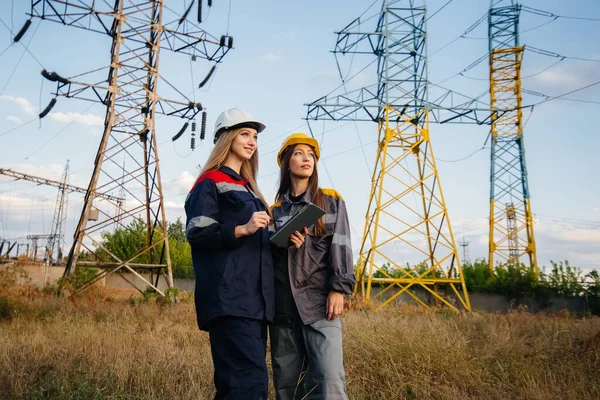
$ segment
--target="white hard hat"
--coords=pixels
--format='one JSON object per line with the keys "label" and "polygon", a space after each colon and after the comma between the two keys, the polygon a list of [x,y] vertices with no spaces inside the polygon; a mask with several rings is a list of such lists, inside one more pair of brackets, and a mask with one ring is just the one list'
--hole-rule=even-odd
{"label": "white hard hat", "polygon": [[226,130],[243,127],[250,127],[256,129],[256,131],[260,133],[265,129],[265,125],[257,120],[249,113],[247,111],[236,108],[232,108],[225,111],[220,114],[215,122],[214,137],[214,144],[222,132]]}

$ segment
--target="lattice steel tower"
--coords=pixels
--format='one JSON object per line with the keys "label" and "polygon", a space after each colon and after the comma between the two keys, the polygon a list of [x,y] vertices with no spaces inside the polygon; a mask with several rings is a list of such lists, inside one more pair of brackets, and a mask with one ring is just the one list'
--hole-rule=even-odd
{"label": "lattice steel tower", "polygon": [[[104,131],[100,142],[84,204],[68,259],[65,274],[72,274],[76,267],[87,266],[102,268],[102,273],[84,285],[86,287],[109,274],[127,270],[135,274],[146,285],[161,293],[157,286],[159,276],[164,275],[169,286],[173,283],[155,127],[155,114],[174,115],[191,121],[203,109],[202,105],[186,98],[176,101],[164,99],[158,93],[158,81],[164,78],[159,74],[159,55],[161,49],[182,53],[194,59],[201,58],[218,64],[232,46],[232,38],[226,36],[216,39],[187,19],[192,3],[181,17],[167,23],[163,22],[163,0],[115,0],[111,2],[50,0],[32,0],[31,16],[107,35],[112,40],[110,64],[106,67],[109,77],[96,84],[85,83],[45,71],[41,75],[57,83],[56,96],[72,97],[99,102],[106,107]],[[101,232],[117,224],[125,230],[136,217],[143,221],[145,231],[142,240],[145,244],[132,256],[122,259],[102,246],[98,238]],[[124,204],[98,196],[99,192],[127,195]],[[150,282],[137,273],[140,268],[156,272],[156,281]],[[109,260],[92,260],[100,249]],[[93,255],[85,260],[78,260],[83,249]],[[54,99],[41,115],[46,115],[55,103]]]}
{"label": "lattice steel tower", "polygon": [[515,265],[524,261],[538,275],[536,248],[525,158],[525,149],[523,137],[523,125],[521,75],[521,65],[524,47],[519,45],[519,36],[518,32],[520,5],[511,0],[509,5],[491,7],[488,14],[489,34],[490,93],[492,108],[508,110],[502,117],[492,116],[491,135],[491,153],[489,255],[489,266],[493,273],[495,265]]}
{"label": "lattice steel tower", "polygon": [[58,191],[53,217],[52,229],[50,237],[48,241],[47,250],[48,264],[50,265],[61,262],[63,255],[62,251],[64,243],[64,238],[67,213],[68,196],[69,174],[69,160],[67,160],[61,181],[61,185]]}
{"label": "lattice steel tower", "polygon": [[[440,182],[429,134],[429,119],[440,122],[439,112],[444,107],[436,107],[428,101],[426,34],[426,7],[412,0],[383,1],[376,29],[370,32],[360,32],[360,24],[356,20],[339,33],[334,53],[368,54],[377,56],[377,85],[334,97],[326,96],[308,105],[307,119],[370,121],[378,123],[379,141],[362,241],[355,294],[360,293],[368,303],[379,299],[376,308],[383,307],[403,293],[407,293],[418,303],[427,307],[443,304],[453,309],[458,308],[470,309],[470,304]],[[398,262],[399,252],[411,251],[419,255],[420,261],[409,267]],[[410,288],[418,288],[431,295],[433,302],[429,304]],[[449,111],[456,120],[472,114],[472,110]],[[384,269],[385,264],[389,264],[399,275],[393,276]],[[375,294],[372,289],[374,284],[380,285],[380,290]],[[377,270],[382,277],[373,277]]]}

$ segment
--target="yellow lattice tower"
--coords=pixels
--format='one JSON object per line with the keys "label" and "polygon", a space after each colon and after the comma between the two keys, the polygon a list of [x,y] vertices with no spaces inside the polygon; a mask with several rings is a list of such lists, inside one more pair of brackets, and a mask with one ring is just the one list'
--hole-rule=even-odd
{"label": "yellow lattice tower", "polygon": [[[429,136],[428,112],[423,110],[413,116],[401,115],[390,107],[385,107],[385,119],[379,123],[379,145],[376,166],[373,174],[371,191],[359,261],[359,271],[355,293],[359,292],[366,301],[378,309],[391,302],[403,293],[407,293],[418,303],[428,308],[433,305],[444,305],[454,309],[459,305],[470,311],[470,304],[451,227]],[[401,265],[396,257],[391,256],[396,246],[401,249],[410,249],[420,255],[421,261],[412,266]],[[424,297],[410,289],[421,288],[434,300],[428,304]],[[372,290],[374,285],[378,287],[377,293]],[[398,122],[391,125],[390,120]]]}
{"label": "yellow lattice tower", "polygon": [[[428,95],[426,40],[426,8],[422,2],[402,0],[388,0],[383,2],[376,29],[362,32],[359,18],[339,32],[334,54],[368,54],[377,56],[377,84],[335,96],[327,95],[309,104],[307,120],[366,121],[378,123],[379,145],[372,180],[354,292],[373,308],[379,309],[399,298],[410,296],[415,302],[428,308],[435,306],[470,310],[470,304],[452,231],[429,136],[429,118],[440,123],[448,121],[462,122],[463,118],[477,119],[468,101],[457,111],[429,102]],[[441,96],[441,100],[454,98],[452,93]]]}

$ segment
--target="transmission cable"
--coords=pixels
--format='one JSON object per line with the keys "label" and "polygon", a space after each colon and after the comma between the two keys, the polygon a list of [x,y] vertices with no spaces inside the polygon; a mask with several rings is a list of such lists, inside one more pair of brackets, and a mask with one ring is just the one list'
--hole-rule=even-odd
{"label": "transmission cable", "polygon": [[447,6],[455,0],[448,0],[445,4],[441,6],[441,7],[425,20],[425,22],[429,21],[432,18],[438,13],[444,9]]}
{"label": "transmission cable", "polygon": [[551,23],[555,21],[556,21],[557,18],[553,18],[555,19],[550,20],[538,25],[531,28],[526,29],[519,32],[520,34],[535,30]]}
{"label": "transmission cable", "polygon": [[[542,97],[546,99],[547,99],[553,96],[531,90],[526,89],[522,89],[523,93],[539,97]],[[600,101],[586,100],[580,99],[564,98],[559,99],[565,101],[570,101],[583,103],[594,104],[600,104]]]}
{"label": "transmission cable", "polygon": [[10,74],[5,84],[1,90],[0,91],[0,96],[3,94],[6,88],[10,82],[14,74],[18,68],[24,56],[38,29],[41,24],[41,20],[37,25],[35,29],[24,50],[18,60],[17,63]]}
{"label": "transmission cable", "polygon": [[12,45],[12,43],[8,43],[10,44],[3,50],[2,51],[1,53],[0,51],[0,58]]}
{"label": "transmission cable", "polygon": [[568,99],[563,99],[564,97],[569,95],[589,88],[600,84],[600,80],[595,82],[594,82],[584,86],[556,96],[549,96],[545,99],[537,103],[523,107],[523,108],[527,107],[531,107],[548,102],[549,101],[562,99],[563,100],[570,100]]}
{"label": "transmission cable", "polygon": [[230,21],[231,13],[231,5],[232,1],[230,0],[229,1],[228,9],[227,24],[226,31],[226,35],[229,36]]}
{"label": "transmission cable", "polygon": [[0,132],[0,136],[2,136],[6,135],[23,127],[38,119],[39,118],[35,117],[30,120],[23,123],[18,126],[1,133]]}
{"label": "transmission cable", "polygon": [[428,55],[430,57],[444,49],[460,39],[467,35],[483,22],[487,17],[488,16],[488,12],[484,14],[464,32],[460,35]]}
{"label": "transmission cable", "polygon": [[12,39],[14,30],[14,0],[11,0],[11,27],[10,31],[11,35],[11,39]]}
{"label": "transmission cable", "polygon": [[445,160],[438,157],[435,157],[435,160],[447,163],[453,163],[460,162],[466,160],[470,158],[481,151],[486,149],[490,149],[490,147],[485,147],[485,146],[476,150],[467,156],[464,157],[459,159],[451,160]]}
{"label": "transmission cable", "polygon": [[[27,156],[22,160],[21,159],[21,163],[23,163],[40,150],[46,146],[67,129],[73,124],[77,121],[74,117],[74,119],[61,129],[53,136],[47,141]],[[84,114],[92,108],[96,103],[92,103],[89,107],[84,110],[82,114]]]}
{"label": "transmission cable", "polygon": [[543,10],[523,5],[521,8],[522,10],[533,14],[556,19],[560,18],[567,19],[583,20],[600,22],[600,18],[583,17],[575,16],[569,16],[559,15]]}
{"label": "transmission cable", "polygon": [[464,76],[463,73],[468,71],[478,65],[484,60],[489,57],[489,52],[488,52],[476,60],[459,72],[456,73],[436,83],[435,85],[439,85],[459,75]]}
{"label": "transmission cable", "polygon": [[559,54],[558,53],[542,49],[541,49],[528,45],[525,46],[526,49],[538,54],[551,57],[558,58],[570,59],[583,61],[600,63],[600,59],[594,59],[579,57],[567,56]]}
{"label": "transmission cable", "polygon": [[[34,60],[44,69],[46,69],[36,56],[28,49],[28,47],[29,43],[26,47],[21,41],[17,42],[26,49],[24,50],[31,55]],[[0,18],[0,22],[6,29],[10,31],[10,27]],[[41,20],[38,24],[38,28],[41,23]],[[37,27],[36,30],[37,32]]]}

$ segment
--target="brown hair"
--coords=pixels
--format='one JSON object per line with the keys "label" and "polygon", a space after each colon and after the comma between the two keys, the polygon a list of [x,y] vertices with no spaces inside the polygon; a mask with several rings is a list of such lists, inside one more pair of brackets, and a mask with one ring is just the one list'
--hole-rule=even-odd
{"label": "brown hair", "polygon": [[[223,166],[231,150],[233,141],[243,128],[238,128],[225,131],[221,133],[205,164],[200,173],[200,175],[210,171],[217,170]],[[240,170],[240,176],[248,181],[250,188],[258,197],[270,215],[269,207],[264,198],[257,185],[256,180],[258,172],[258,148],[249,160],[245,160],[242,164]]]}
{"label": "brown hair", "polygon": [[[289,165],[292,154],[297,145],[287,147],[282,156],[282,161],[280,167],[279,187],[276,196],[276,201],[280,201],[283,200],[285,194],[289,192],[291,187],[291,179]],[[318,176],[317,161],[316,158],[313,173],[309,179],[308,185],[312,198],[312,202],[321,208],[325,210],[325,197],[320,188],[318,182]],[[323,216],[315,223],[314,234],[317,236],[324,236],[326,232]]]}

